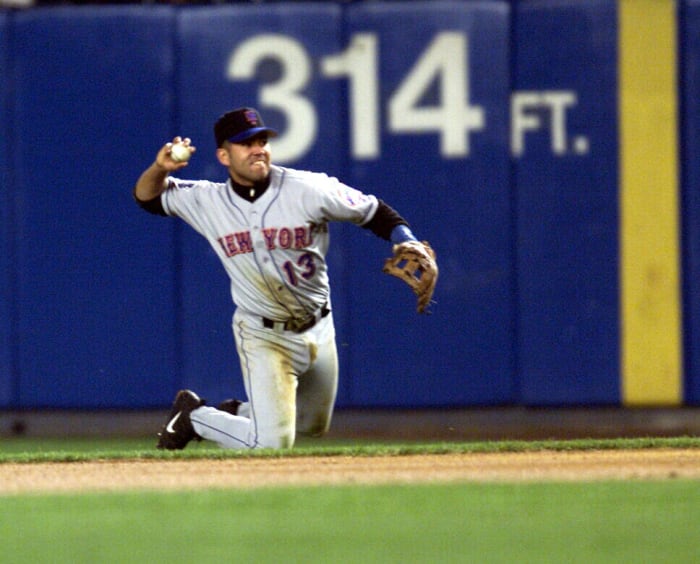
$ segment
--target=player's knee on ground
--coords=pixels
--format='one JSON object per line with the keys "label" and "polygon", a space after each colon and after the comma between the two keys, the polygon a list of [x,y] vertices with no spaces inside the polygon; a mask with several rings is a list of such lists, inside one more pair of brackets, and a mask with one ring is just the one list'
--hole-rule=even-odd
{"label": "player's knee on ground", "polygon": [[279,432],[264,432],[259,434],[256,443],[256,448],[260,448],[283,449],[292,448],[294,445],[295,434],[293,429],[291,430],[287,429]]}

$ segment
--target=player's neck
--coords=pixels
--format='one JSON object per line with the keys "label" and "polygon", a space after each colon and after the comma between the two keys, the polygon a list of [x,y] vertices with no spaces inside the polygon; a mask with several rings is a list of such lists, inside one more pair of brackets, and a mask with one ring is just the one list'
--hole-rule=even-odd
{"label": "player's neck", "polygon": [[229,179],[232,188],[237,195],[246,200],[252,202],[259,198],[267,189],[270,183],[270,177],[268,176],[263,180],[255,183],[251,186],[246,186],[236,182],[231,176]]}

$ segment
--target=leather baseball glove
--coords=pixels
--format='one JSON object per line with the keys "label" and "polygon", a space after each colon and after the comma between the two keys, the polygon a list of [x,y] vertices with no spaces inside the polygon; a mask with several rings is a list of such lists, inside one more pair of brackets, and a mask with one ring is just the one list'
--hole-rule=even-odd
{"label": "leather baseball glove", "polygon": [[387,258],[384,264],[383,272],[398,277],[411,287],[417,297],[417,311],[424,314],[431,302],[438,276],[438,269],[435,258],[435,253],[427,241],[420,242],[416,241],[407,241],[393,246],[393,257]]}

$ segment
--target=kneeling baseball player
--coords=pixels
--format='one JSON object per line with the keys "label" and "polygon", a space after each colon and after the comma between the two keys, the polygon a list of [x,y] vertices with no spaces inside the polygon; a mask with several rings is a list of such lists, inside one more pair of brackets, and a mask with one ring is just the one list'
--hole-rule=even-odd
{"label": "kneeling baseball player", "polygon": [[159,434],[158,449],[183,449],[192,440],[208,439],[226,449],[292,448],[297,432],[320,437],[329,429],[337,391],[338,363],[326,260],[329,243],[328,222],[337,221],[352,222],[393,243],[392,257],[386,260],[383,270],[404,280],[417,295],[419,313],[425,312],[430,305],[438,273],[435,255],[428,243],[416,240],[407,223],[394,209],[374,196],[363,193],[327,175],[272,165],[269,140],[278,134],[267,126],[254,108],[239,108],[222,115],[214,125],[217,161],[228,170],[228,181],[185,180],[172,176],[186,166],[195,149],[188,138],[177,137],[160,148],[153,163],[140,175],[133,193],[140,207],[156,215],[179,217],[207,239],[219,257],[231,281],[231,293],[235,308],[232,326],[248,401],[228,400],[213,408],[191,390],[178,391],[168,418]]}

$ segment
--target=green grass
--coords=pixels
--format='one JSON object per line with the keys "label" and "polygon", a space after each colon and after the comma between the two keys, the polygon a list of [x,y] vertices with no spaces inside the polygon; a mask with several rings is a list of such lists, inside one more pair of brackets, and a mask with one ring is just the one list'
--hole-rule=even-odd
{"label": "green grass", "polygon": [[695,481],[646,482],[570,484],[468,484],[464,485],[278,488],[248,491],[219,491],[90,495],[50,495],[3,498],[0,528],[3,562],[62,563],[95,563],[203,561],[273,563],[344,562],[382,563],[489,562],[613,562],[694,562],[700,549],[700,489]]}

